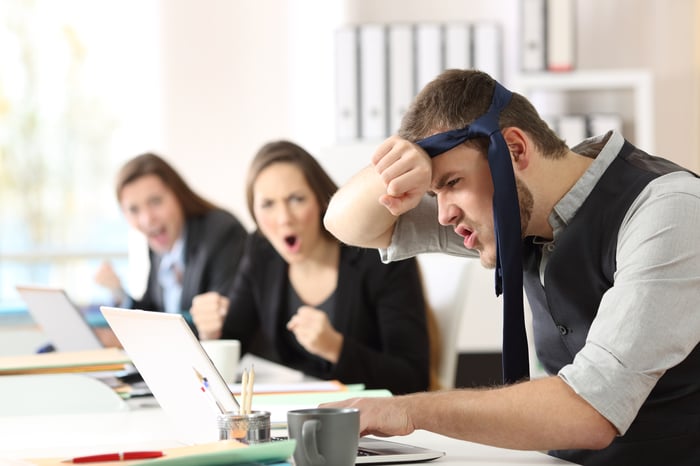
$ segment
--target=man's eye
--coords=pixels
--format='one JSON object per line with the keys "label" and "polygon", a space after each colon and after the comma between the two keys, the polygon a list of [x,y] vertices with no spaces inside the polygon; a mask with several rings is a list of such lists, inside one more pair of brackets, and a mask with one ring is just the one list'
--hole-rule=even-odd
{"label": "man's eye", "polygon": [[454,187],[460,180],[460,178],[454,178],[456,179],[452,179],[446,183],[446,186],[450,188]]}

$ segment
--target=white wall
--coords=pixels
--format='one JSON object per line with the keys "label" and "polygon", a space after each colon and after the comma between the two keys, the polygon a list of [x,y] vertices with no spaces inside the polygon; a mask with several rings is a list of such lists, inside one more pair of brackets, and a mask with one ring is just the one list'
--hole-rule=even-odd
{"label": "white wall", "polygon": [[579,33],[578,53],[580,66],[591,69],[622,67],[648,67],[653,71],[657,128],[655,132],[656,153],[695,170],[700,169],[700,131],[699,84],[700,80],[698,55],[700,47],[700,41],[697,30],[700,13],[700,3],[695,0],[614,0],[578,0]]}
{"label": "white wall", "polygon": [[195,189],[232,210],[251,228],[252,222],[247,213],[244,198],[245,175],[249,161],[260,146],[270,140],[288,137],[313,151],[332,142],[334,128],[332,119],[326,115],[333,115],[332,33],[338,24],[340,3],[320,0],[296,1],[274,0],[235,1],[223,0],[161,0],[162,22],[162,56],[164,138],[160,151],[175,163]]}
{"label": "white wall", "polygon": [[[290,138],[316,154],[334,143],[332,31],[341,24],[367,22],[498,20],[504,25],[505,62],[504,69],[506,82],[517,70],[518,0],[434,0],[429,2],[418,0],[159,0],[162,17],[162,82],[163,140],[157,148],[182,170],[195,188],[238,214],[248,227],[252,226],[243,198],[245,168],[259,146],[272,139]],[[654,71],[657,113],[656,152],[692,168],[700,169],[700,110],[699,83],[700,43],[696,29],[700,8],[694,0],[587,0],[578,2],[578,67],[584,69],[619,67],[649,67]],[[367,159],[367,152],[354,155]]]}

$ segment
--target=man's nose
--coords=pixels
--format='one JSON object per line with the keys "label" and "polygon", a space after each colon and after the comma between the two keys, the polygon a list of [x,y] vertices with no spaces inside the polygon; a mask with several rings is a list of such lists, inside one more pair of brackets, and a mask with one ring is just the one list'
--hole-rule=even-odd
{"label": "man's nose", "polygon": [[438,204],[438,220],[441,225],[445,226],[450,225],[454,225],[458,218],[459,210],[455,204],[451,202],[444,196],[439,195],[437,196]]}

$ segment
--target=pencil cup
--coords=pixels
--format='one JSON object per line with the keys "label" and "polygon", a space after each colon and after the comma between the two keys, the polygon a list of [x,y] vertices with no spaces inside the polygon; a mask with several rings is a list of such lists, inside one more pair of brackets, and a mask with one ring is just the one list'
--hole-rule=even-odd
{"label": "pencil cup", "polygon": [[249,414],[241,414],[237,412],[229,412],[221,414],[217,417],[219,432],[219,440],[233,439],[246,444],[253,444],[269,442],[271,438],[270,429],[271,429],[270,418],[270,412],[264,411],[253,411]]}

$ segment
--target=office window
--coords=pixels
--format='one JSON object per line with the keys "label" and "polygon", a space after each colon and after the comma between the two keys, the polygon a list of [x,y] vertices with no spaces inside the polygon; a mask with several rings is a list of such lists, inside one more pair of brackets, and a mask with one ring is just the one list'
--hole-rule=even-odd
{"label": "office window", "polygon": [[114,175],[124,160],[159,145],[158,47],[158,1],[130,0],[115,2],[96,2],[89,0],[3,0],[0,4],[0,309],[19,305],[14,285],[31,283],[65,287],[78,302],[98,300],[103,292],[93,283],[93,273],[103,258],[113,260],[118,270],[126,270],[127,247],[127,227],[117,206],[114,194]]}

